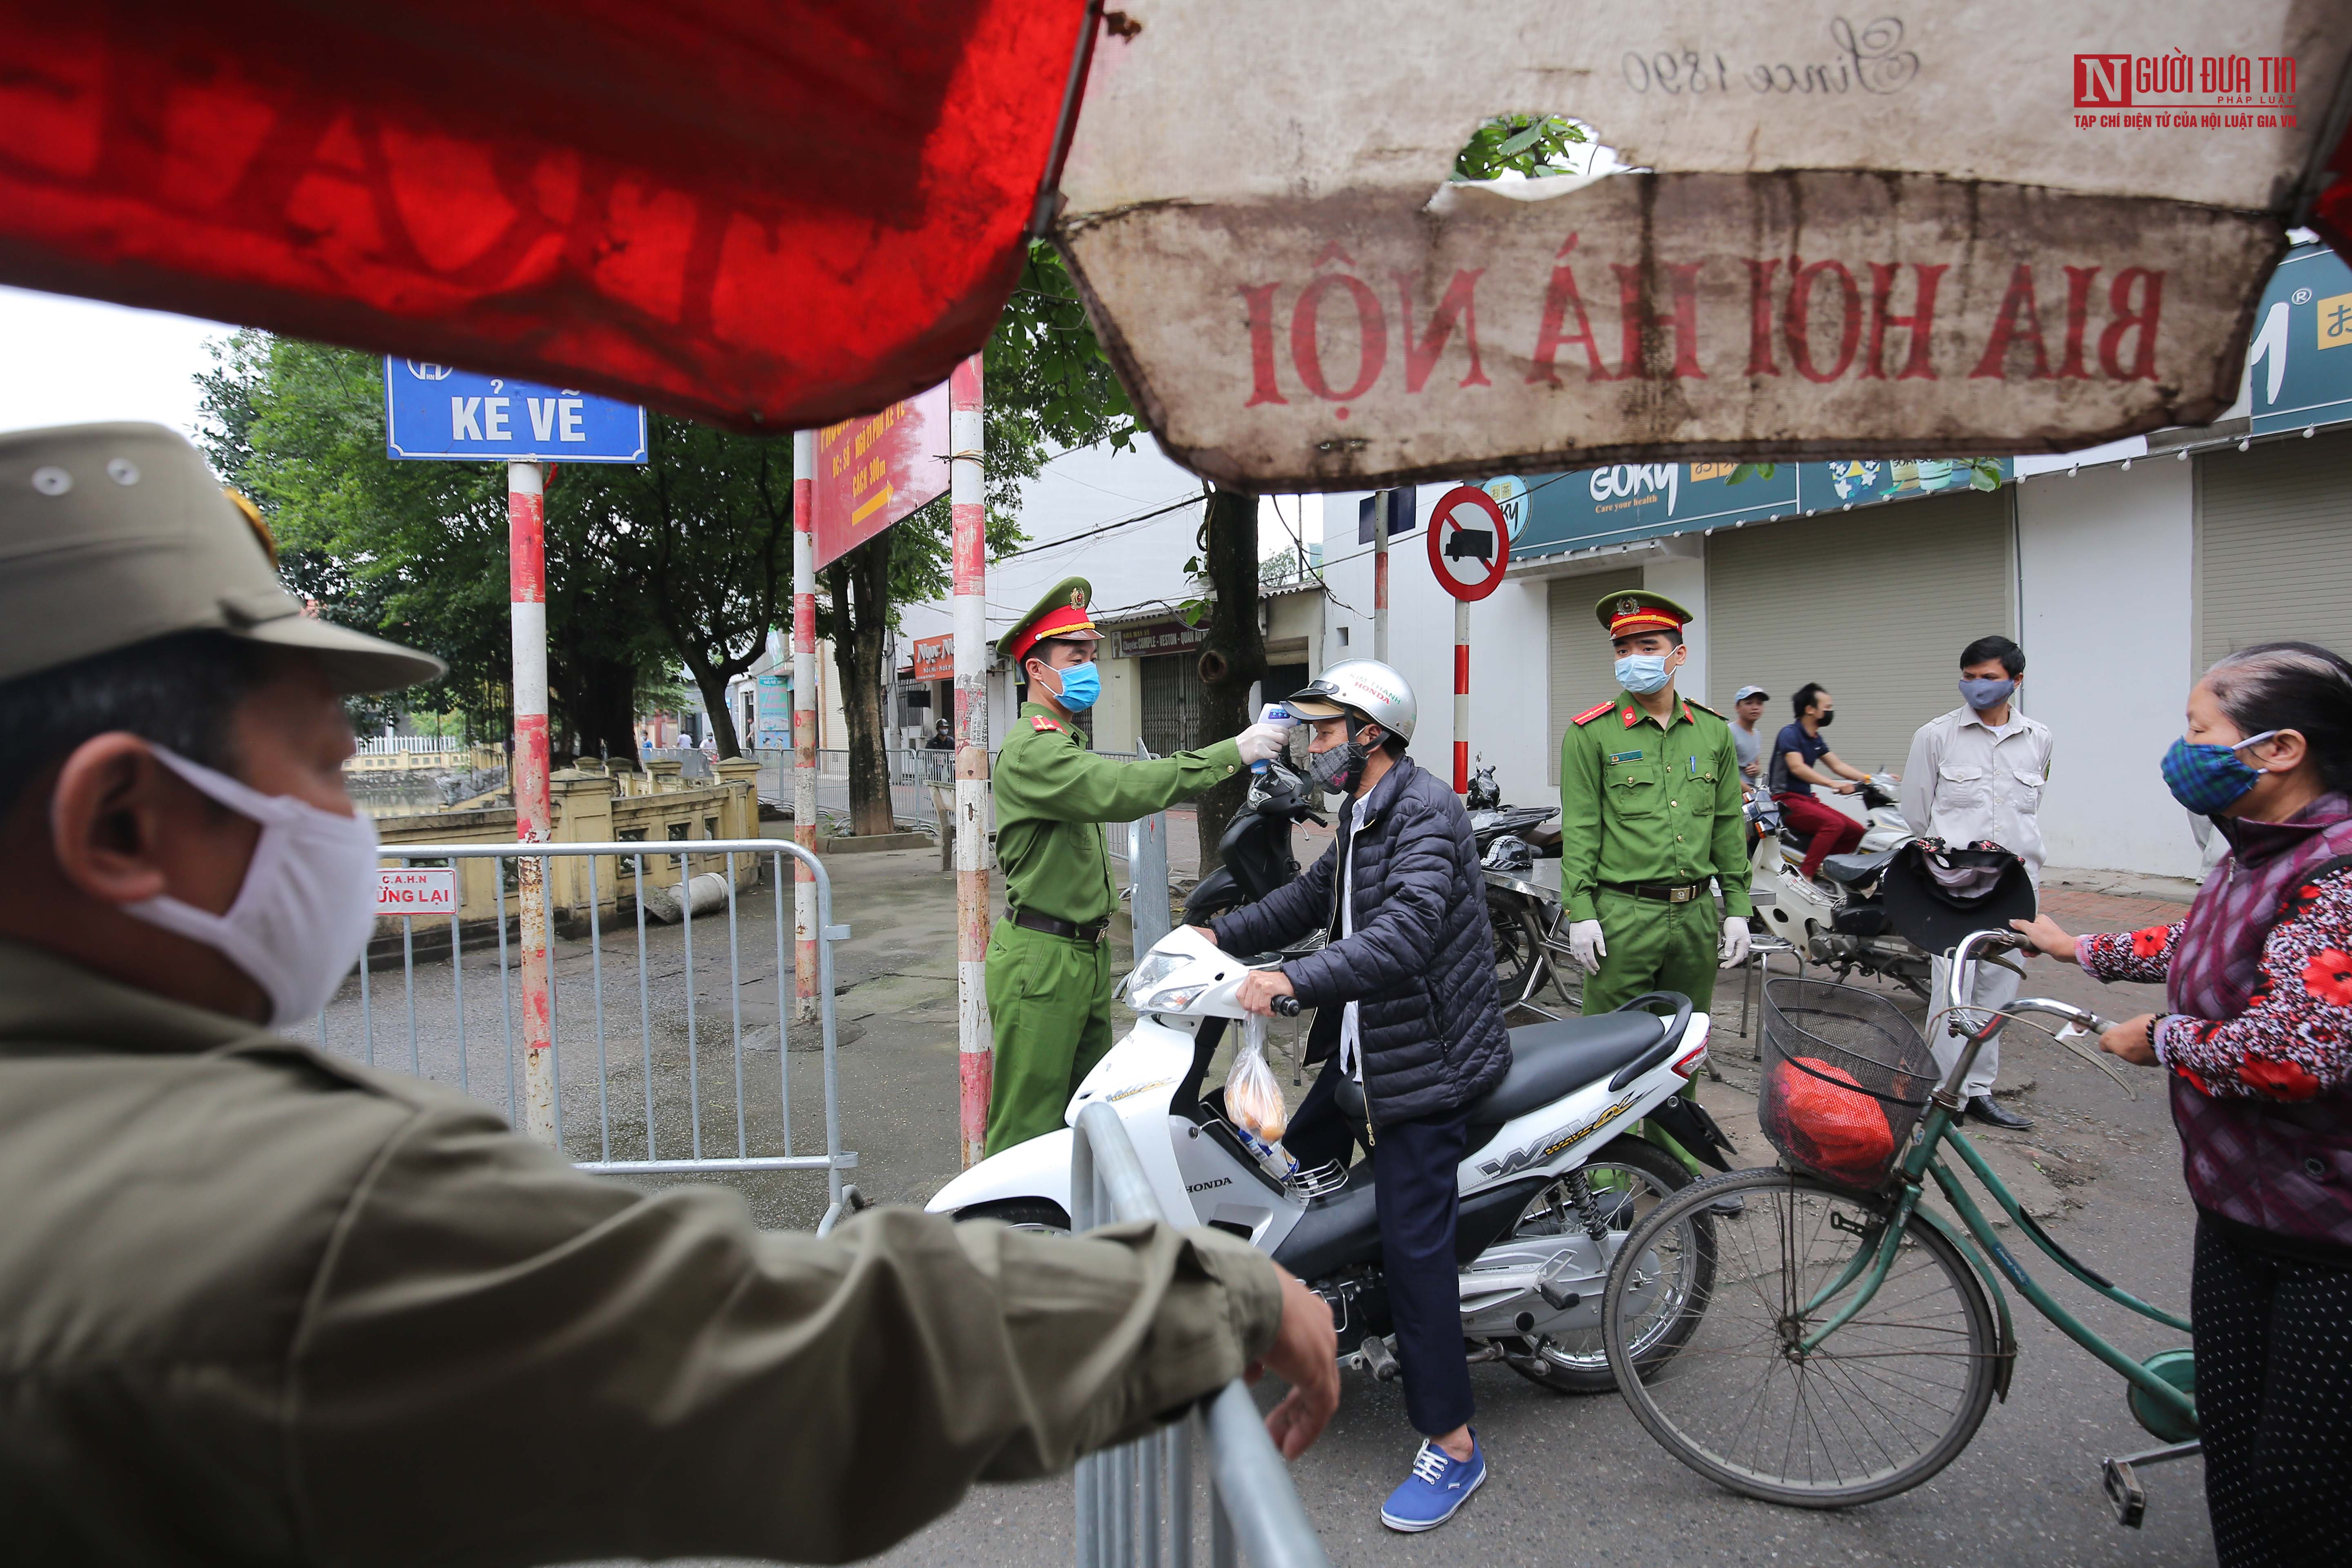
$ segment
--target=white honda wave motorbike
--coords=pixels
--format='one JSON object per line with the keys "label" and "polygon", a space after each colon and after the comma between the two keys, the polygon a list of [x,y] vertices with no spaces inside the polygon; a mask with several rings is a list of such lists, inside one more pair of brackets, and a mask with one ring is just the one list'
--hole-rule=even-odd
{"label": "white honda wave motorbike", "polygon": [[1809,963],[1835,968],[1843,980],[1856,972],[1896,979],[1925,999],[1931,978],[1930,957],[1891,930],[1877,897],[1879,879],[1899,847],[1917,837],[1895,807],[1894,777],[1881,773],[1863,784],[1865,833],[1855,851],[1825,858],[1815,879],[1804,878],[1800,868],[1811,838],[1786,826],[1770,795],[1751,789],[1748,804],[1757,888],[1770,891],[1770,900],[1759,900],[1758,916],[1770,934],[1788,942]]}
{"label": "white honda wave motorbike", "polygon": [[[1601,1336],[1601,1287],[1627,1233],[1661,1198],[1692,1180],[1682,1162],[1635,1131],[1647,1118],[1697,1156],[1719,1166],[1727,1143],[1705,1111],[1678,1094],[1706,1057],[1709,1020],[1676,994],[1652,993],[1609,1015],[1565,1019],[1511,1031],[1513,1064],[1505,1079],[1470,1110],[1469,1152],[1458,1169],[1462,1331],[1475,1361],[1502,1360],[1530,1379],[1561,1391],[1599,1392],[1614,1387]],[[1153,946],[1124,984],[1139,1022],[1094,1068],[1069,1104],[1066,1122],[1095,1100],[1116,1108],[1166,1211],[1243,1237],[1306,1281],[1330,1304],[1347,1362],[1383,1380],[1397,1373],[1383,1285],[1372,1162],[1276,1173],[1223,1114],[1223,1089],[1201,1093],[1212,1058],[1233,1023],[1247,1016],[1235,997],[1246,973],[1283,962],[1281,952],[1238,958],[1181,925]],[[1003,1152],[955,1178],[929,1203],[929,1211],[1046,1229],[1068,1227],[1073,1132],[1064,1129]],[[1643,1355],[1664,1360],[1693,1331],[1714,1272],[1713,1219],[1703,1213],[1663,1239],[1642,1267],[1644,1286],[1627,1330]],[[1267,823],[1260,853],[1287,855],[1288,816],[1245,805],[1227,839]],[[1363,1142],[1364,1098],[1352,1083],[1337,1098]]]}

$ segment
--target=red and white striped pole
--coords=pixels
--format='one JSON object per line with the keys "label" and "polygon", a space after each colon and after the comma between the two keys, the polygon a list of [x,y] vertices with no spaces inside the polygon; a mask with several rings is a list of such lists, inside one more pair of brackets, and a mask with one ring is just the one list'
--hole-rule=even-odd
{"label": "red and white striped pole", "polygon": [[987,830],[989,763],[986,676],[984,458],[982,357],[976,354],[956,367],[950,377],[950,428],[956,760],[955,864],[958,910],[958,1007],[961,1162],[967,1169],[982,1158],[992,1082],[992,1046],[983,980],[990,912]]}
{"label": "red and white striped pole", "polygon": [[1456,794],[1466,795],[1470,786],[1469,714],[1469,604],[1457,598],[1454,609],[1454,691],[1453,726],[1454,741],[1454,789]]}
{"label": "red and white striped pole", "polygon": [[[544,476],[536,462],[515,461],[509,466],[510,623],[514,723],[511,784],[519,843],[545,844],[551,837],[549,698],[544,542]],[[520,960],[525,1039],[522,1124],[527,1135],[551,1147],[556,1146],[555,1078],[551,1055],[552,1013],[545,860],[523,857],[517,867],[520,921]]]}
{"label": "red and white striped pole", "polygon": [[[816,850],[817,794],[817,741],[814,516],[814,476],[816,434],[803,430],[793,437],[793,538],[792,635],[793,643],[793,842],[813,853]],[[795,861],[795,1021],[813,1022],[817,1017],[819,979],[817,914],[814,869],[805,861]]]}

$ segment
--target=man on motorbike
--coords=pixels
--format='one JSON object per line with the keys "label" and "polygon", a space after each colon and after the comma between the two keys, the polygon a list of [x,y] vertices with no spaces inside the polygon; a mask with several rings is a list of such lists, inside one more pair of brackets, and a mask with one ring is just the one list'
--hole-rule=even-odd
{"label": "man on motorbike", "polygon": [[1783,727],[1776,737],[1769,772],[1771,792],[1790,828],[1813,835],[1800,869],[1807,879],[1815,876],[1826,857],[1851,851],[1863,839],[1864,825],[1818,800],[1812,791],[1817,784],[1842,795],[1855,794],[1871,776],[1839,759],[1820,733],[1834,720],[1834,699],[1816,682],[1801,685],[1792,699],[1796,721]]}
{"label": "man on motorbike", "polygon": [[1362,1084],[1388,1295],[1411,1422],[1425,1436],[1408,1476],[1383,1504],[1382,1523],[1402,1532],[1442,1525],[1486,1478],[1486,1461],[1471,1426],[1472,1392],[1464,1354],[1455,1243],[1459,1166],[1468,1148],[1465,1110],[1508,1072],[1511,1052],[1501,1013],[1484,883],[1467,812],[1444,782],[1406,756],[1417,705],[1407,683],[1386,664],[1343,660],[1285,704],[1313,729],[1307,764],[1312,784],[1347,797],[1332,847],[1305,874],[1263,900],[1217,918],[1202,934],[1232,952],[1260,952],[1295,942],[1322,926],[1331,940],[1316,952],[1249,975],[1238,997],[1251,1012],[1268,1013],[1282,995],[1318,1008],[1306,1059],[1328,1061],[1285,1133],[1286,1148],[1306,1166],[1350,1154],[1355,1136],[1335,1098],[1343,1079]]}

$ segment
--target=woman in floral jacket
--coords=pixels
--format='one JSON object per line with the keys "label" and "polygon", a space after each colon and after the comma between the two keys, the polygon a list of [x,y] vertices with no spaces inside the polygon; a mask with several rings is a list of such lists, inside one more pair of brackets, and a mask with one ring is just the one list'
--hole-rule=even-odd
{"label": "woman in floral jacket", "polygon": [[2101,1048],[2127,1061],[2168,1068],[2188,1188],[2199,1209],[2191,1306],[2208,1497],[2220,1562],[2231,1567],[2336,1561],[2352,1537],[2352,664],[2315,645],[2284,643],[2251,647],[2219,660],[2189,696],[2187,734],[2164,757],[2166,783],[2187,808],[2210,816],[2231,847],[2179,923],[2138,931],[2073,938],[2046,917],[2017,923],[2042,953],[2078,963],[2101,981],[2165,982],[2168,1012],[2128,1019],[2102,1037]]}

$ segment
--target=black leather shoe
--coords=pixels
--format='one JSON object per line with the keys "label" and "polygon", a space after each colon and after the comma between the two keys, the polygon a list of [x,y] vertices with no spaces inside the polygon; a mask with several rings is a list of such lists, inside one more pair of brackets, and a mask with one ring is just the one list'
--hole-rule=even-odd
{"label": "black leather shoe", "polygon": [[2003,1130],[2019,1131],[2031,1130],[2034,1124],[2033,1121],[2000,1107],[1990,1096],[1980,1095],[1970,1098],[1966,1110],[1967,1117]]}

